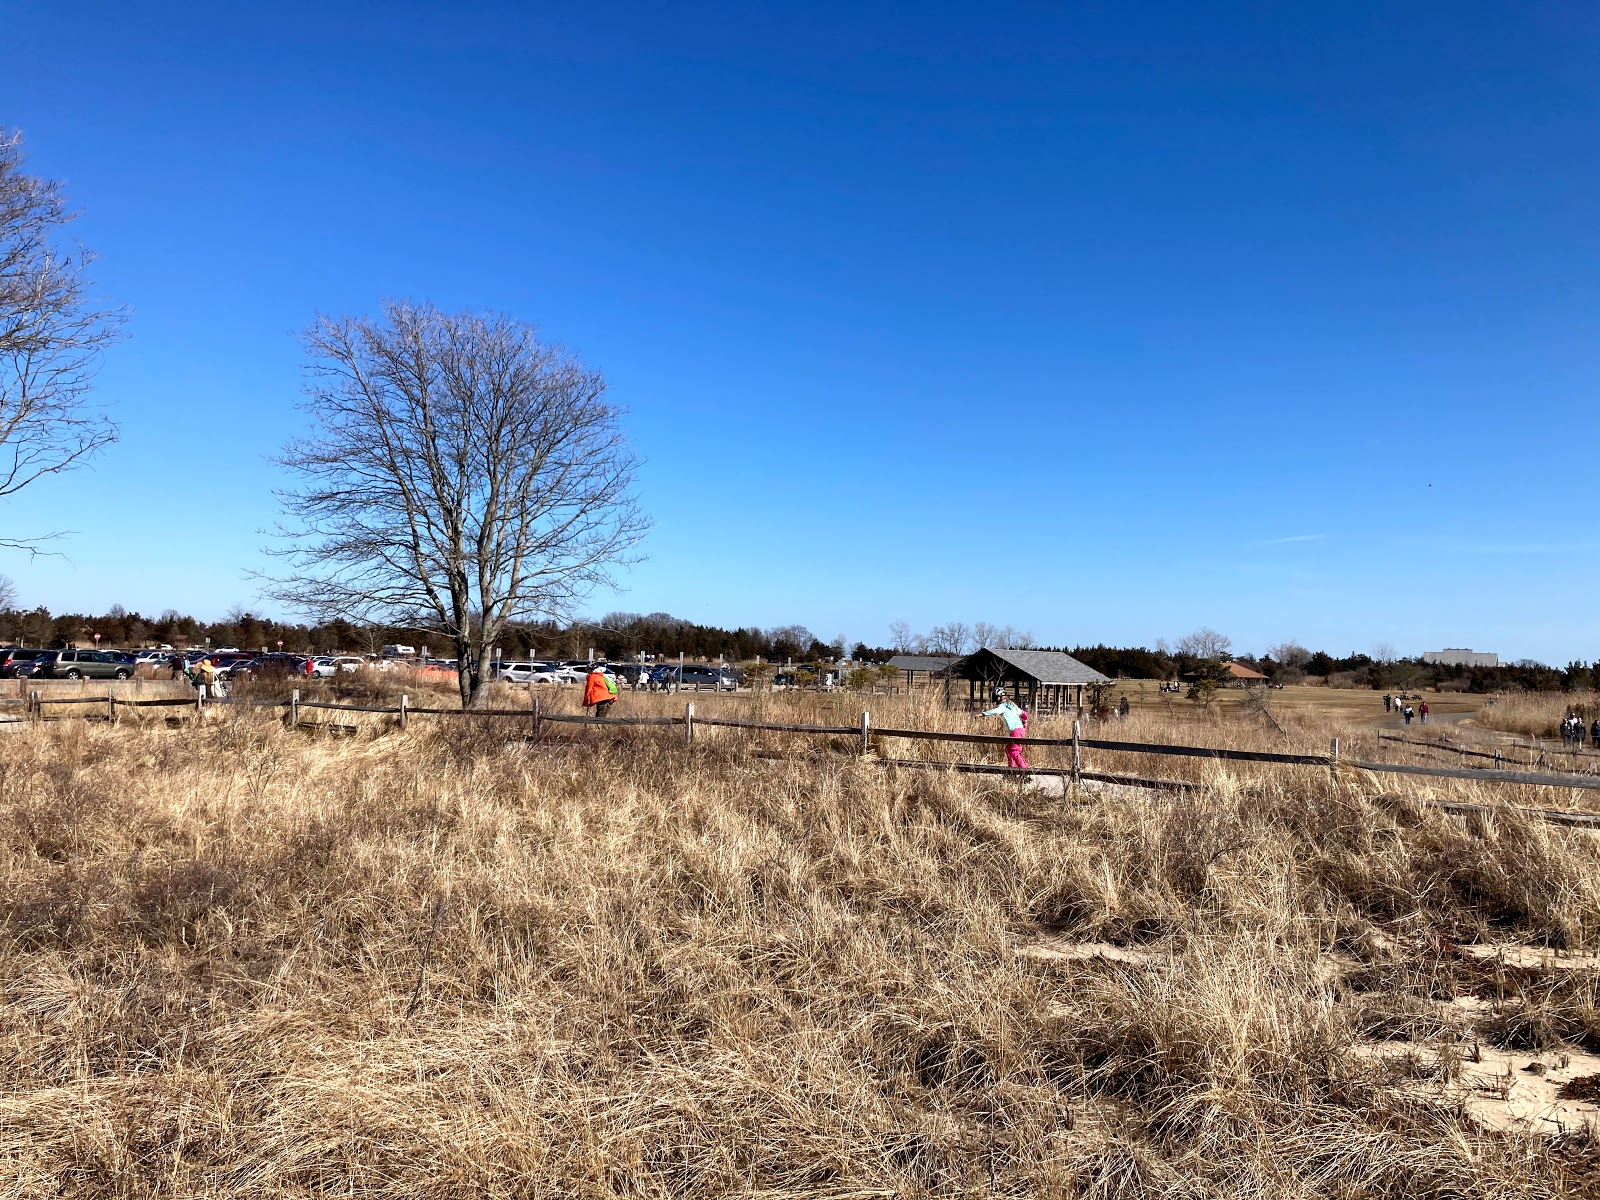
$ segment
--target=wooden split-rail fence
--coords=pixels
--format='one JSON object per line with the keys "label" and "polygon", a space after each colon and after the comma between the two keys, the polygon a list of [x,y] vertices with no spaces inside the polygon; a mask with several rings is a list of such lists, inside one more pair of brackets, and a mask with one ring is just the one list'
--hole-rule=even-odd
{"label": "wooden split-rail fence", "polygon": [[[868,711],[854,725],[821,725],[696,716],[694,702],[687,702],[682,716],[599,717],[545,712],[537,696],[528,708],[463,709],[412,706],[404,694],[397,706],[346,704],[301,699],[297,689],[285,700],[228,700],[227,705],[285,710],[288,725],[355,732],[359,727],[304,719],[306,711],[346,712],[392,716],[401,731],[417,716],[526,721],[530,740],[542,740],[546,723],[624,727],[682,727],[685,745],[693,745],[698,726],[853,739],[864,756],[871,752],[874,738],[1003,746],[1070,748],[1070,767],[1021,769],[987,763],[877,757],[871,760],[886,766],[1004,775],[1021,778],[1044,776],[1099,783],[1184,792],[1198,791],[1200,783],[1088,769],[1083,761],[1086,750],[1322,769],[1336,776],[1342,767],[1370,772],[1497,784],[1600,791],[1600,776],[1505,769],[1499,760],[1494,768],[1450,768],[1341,758],[1339,738],[1331,738],[1329,754],[1305,754],[1084,738],[1080,721],[1074,721],[1070,738],[1046,738],[874,726]],[[106,696],[49,697],[35,690],[22,700],[4,700],[0,704],[24,704],[27,716],[41,717],[45,705],[99,706],[100,712],[86,712],[116,722],[118,708],[160,707],[189,709],[201,717],[208,705],[201,693],[194,698],[126,699],[108,688]],[[1556,824],[1600,829],[1600,814],[1520,807],[1522,813]],[[1491,812],[1490,806],[1441,800],[1441,809],[1466,814]],[[1498,756],[1450,745],[1451,751],[1490,759]],[[1380,734],[1380,741],[1408,740]]]}

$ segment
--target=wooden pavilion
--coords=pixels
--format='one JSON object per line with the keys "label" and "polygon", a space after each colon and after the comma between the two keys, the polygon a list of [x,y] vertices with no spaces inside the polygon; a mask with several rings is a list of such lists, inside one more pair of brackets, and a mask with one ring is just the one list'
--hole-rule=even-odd
{"label": "wooden pavilion", "polygon": [[1082,710],[1084,689],[1088,686],[1111,683],[1109,678],[1064,653],[1052,651],[994,649],[984,648],[955,662],[945,675],[947,702],[952,702],[953,680],[964,679],[968,682],[967,708],[987,708],[992,702],[990,698],[995,686],[1003,686],[1010,696],[1031,713],[1058,713]]}
{"label": "wooden pavilion", "polygon": [[898,670],[904,674],[907,690],[911,690],[917,682],[916,677],[920,674],[931,680],[948,670],[957,660],[957,656],[945,655],[897,654],[889,659],[885,665]]}

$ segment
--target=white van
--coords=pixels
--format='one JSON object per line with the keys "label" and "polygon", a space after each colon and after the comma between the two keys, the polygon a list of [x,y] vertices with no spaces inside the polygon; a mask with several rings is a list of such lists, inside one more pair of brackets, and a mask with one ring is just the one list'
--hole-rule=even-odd
{"label": "white van", "polygon": [[382,646],[382,658],[410,658],[416,656],[416,651],[413,646],[395,644]]}

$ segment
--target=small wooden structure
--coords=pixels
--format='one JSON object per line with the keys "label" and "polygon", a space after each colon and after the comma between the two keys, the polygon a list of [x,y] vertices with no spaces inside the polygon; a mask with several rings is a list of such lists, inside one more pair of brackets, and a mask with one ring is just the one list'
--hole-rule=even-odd
{"label": "small wooden structure", "polygon": [[956,656],[943,655],[897,654],[889,659],[885,665],[899,670],[904,674],[907,690],[911,690],[916,685],[916,676],[920,673],[930,680],[937,678],[957,661]]}
{"label": "small wooden structure", "polygon": [[1267,682],[1267,677],[1263,674],[1246,667],[1236,662],[1229,661],[1223,664],[1224,670],[1230,685],[1248,687],[1258,686]]}
{"label": "small wooden structure", "polygon": [[1085,687],[1113,682],[1108,678],[1065,653],[1052,651],[995,649],[986,648],[960,659],[950,667],[945,677],[947,703],[952,701],[952,681],[963,678],[969,683],[967,708],[987,708],[994,687],[1003,686],[1011,697],[1032,714],[1081,711]]}

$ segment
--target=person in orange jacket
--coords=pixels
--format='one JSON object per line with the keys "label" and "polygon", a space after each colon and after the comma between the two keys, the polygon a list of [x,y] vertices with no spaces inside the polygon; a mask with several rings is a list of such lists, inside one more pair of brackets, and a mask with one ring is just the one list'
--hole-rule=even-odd
{"label": "person in orange jacket", "polygon": [[583,702],[585,708],[593,706],[593,716],[601,718],[605,717],[618,695],[617,686],[612,676],[600,665],[595,665],[586,678]]}

